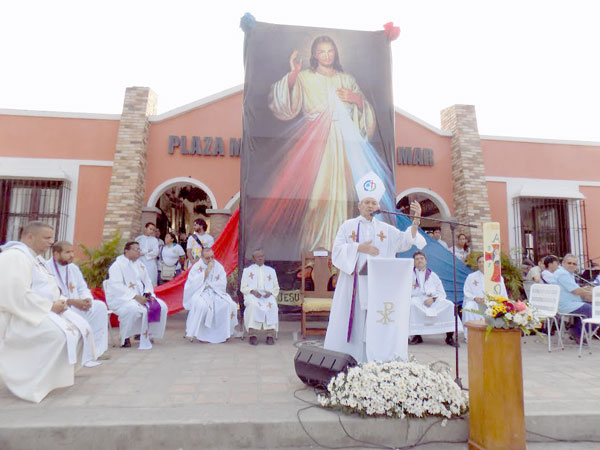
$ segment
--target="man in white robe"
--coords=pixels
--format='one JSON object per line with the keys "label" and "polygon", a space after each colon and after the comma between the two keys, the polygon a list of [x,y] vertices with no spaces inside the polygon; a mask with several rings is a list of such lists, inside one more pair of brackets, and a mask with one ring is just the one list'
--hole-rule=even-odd
{"label": "man in white robe", "polygon": [[[395,257],[396,253],[408,250],[414,245],[421,250],[426,244],[425,238],[418,233],[419,220],[415,219],[412,226],[403,232],[388,224],[375,219],[373,215],[379,208],[379,201],[384,193],[383,182],[371,171],[357,183],[356,189],[360,200],[358,206],[360,216],[346,221],[342,224],[337,233],[332,250],[332,264],[340,270],[334,295],[324,344],[324,348],[350,354],[359,362],[366,362],[366,321],[368,301],[368,277],[360,274],[369,257]],[[411,214],[420,218],[421,206],[415,201],[411,203]],[[352,294],[356,283],[355,295]]]}
{"label": "man in white robe", "polygon": [[[145,265],[140,260],[140,246],[136,241],[125,243],[124,254],[119,256],[109,268],[109,278],[104,283],[107,305],[118,315],[120,326],[121,347],[131,347],[130,336],[140,335],[140,341],[139,350],[152,349],[152,338],[163,338],[165,330],[168,310],[167,305],[161,300],[154,296],[153,286]],[[149,314],[158,316],[149,303],[155,300],[160,307],[160,317],[149,317]]]}
{"label": "man in white robe", "polygon": [[150,222],[145,224],[144,233],[136,238],[135,241],[138,242],[140,249],[140,260],[145,266],[149,277],[152,283],[152,286],[157,286],[158,280],[158,271],[157,260],[159,253],[159,241],[155,236],[156,228],[154,224]]}
{"label": "man in white robe", "polygon": [[21,242],[10,242],[3,246],[3,250],[0,254],[0,283],[2,290],[0,297],[0,377],[11,392],[22,399],[38,403],[52,390],[73,385],[75,368],[78,358],[82,365],[94,359],[91,332],[86,321],[70,311],[41,255],[49,249],[54,240],[54,230],[44,222],[31,222],[22,229]]}
{"label": "man in white robe", "polygon": [[190,269],[184,288],[183,307],[189,311],[186,323],[186,337],[191,340],[196,339],[202,342],[219,343],[224,342],[236,333],[235,327],[238,323],[237,314],[237,303],[233,301],[226,291],[227,280],[226,273],[222,265],[214,259],[214,254],[211,248],[202,248],[201,257]]}
{"label": "man in white robe", "polygon": [[277,297],[280,290],[276,273],[274,269],[265,265],[265,256],[262,248],[253,252],[253,264],[243,270],[240,290],[244,296],[244,324],[246,331],[249,335],[249,343],[257,346],[259,330],[266,329],[266,343],[272,346],[275,342],[275,336],[278,329],[278,314]]}
{"label": "man in white robe", "polygon": [[[463,290],[464,294],[462,317],[464,323],[471,321],[479,321],[483,320],[483,316],[469,310],[480,310],[479,305],[483,304],[485,299],[484,286],[485,288],[484,271],[484,256],[482,255],[477,259],[478,271],[472,273],[468,275],[465,281]],[[508,298],[503,276],[501,277],[501,296]],[[465,341],[467,341],[468,330],[465,326],[464,333]]]}
{"label": "man in white robe", "polygon": [[73,263],[74,251],[73,245],[67,241],[58,241],[52,247],[52,257],[47,262],[54,276],[61,293],[67,300],[67,305],[71,310],[79,315],[89,323],[94,337],[95,354],[98,359],[109,359],[109,355],[105,353],[108,348],[108,313],[106,304],[98,300],[94,300],[79,267]]}
{"label": "man in white robe", "polygon": [[[458,345],[453,336],[455,330],[454,313],[454,304],[447,299],[443,285],[436,273],[427,268],[427,259],[424,253],[418,251],[413,254],[414,265],[412,294],[411,299],[409,334],[413,336],[409,341],[410,346],[423,343],[422,335],[446,333],[445,343],[451,346]],[[458,330],[462,332],[462,323],[458,319]]]}

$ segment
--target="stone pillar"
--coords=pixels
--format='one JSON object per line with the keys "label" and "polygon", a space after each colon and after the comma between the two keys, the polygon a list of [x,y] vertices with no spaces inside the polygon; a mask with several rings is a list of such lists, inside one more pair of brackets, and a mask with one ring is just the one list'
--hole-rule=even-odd
{"label": "stone pillar", "polygon": [[209,234],[211,234],[216,240],[223,230],[227,222],[231,218],[232,212],[228,209],[207,209],[205,213],[209,216],[210,222],[210,229]]}
{"label": "stone pillar", "polygon": [[478,228],[465,228],[459,227],[456,231],[464,233],[471,238],[472,249],[480,252],[483,248],[483,236],[482,223],[491,221],[490,209],[483,162],[482,148],[478,131],[475,109],[473,105],[455,105],[441,111],[441,123],[442,129],[452,132],[451,150],[452,154],[452,172],[454,199],[454,212],[456,219],[460,222],[478,225]]}
{"label": "stone pillar", "polygon": [[144,203],[145,190],[146,186],[145,179],[147,163],[147,147],[149,128],[148,116],[156,114],[157,95],[149,88],[145,87],[131,87],[126,89],[124,103],[118,133],[105,219],[103,233],[103,239],[111,238],[116,230],[120,230],[123,239],[130,240],[136,237],[142,231],[141,214]]}

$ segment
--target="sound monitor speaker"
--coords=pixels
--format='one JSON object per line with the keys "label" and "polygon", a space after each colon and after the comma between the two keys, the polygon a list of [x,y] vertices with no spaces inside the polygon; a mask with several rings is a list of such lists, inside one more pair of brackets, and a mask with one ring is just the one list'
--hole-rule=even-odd
{"label": "sound monitor speaker", "polygon": [[331,378],[337,375],[337,374],[357,365],[357,361],[350,355],[343,353],[333,351],[310,345],[304,345],[299,347],[295,357],[295,368],[297,376],[306,384],[310,386],[326,388]]}

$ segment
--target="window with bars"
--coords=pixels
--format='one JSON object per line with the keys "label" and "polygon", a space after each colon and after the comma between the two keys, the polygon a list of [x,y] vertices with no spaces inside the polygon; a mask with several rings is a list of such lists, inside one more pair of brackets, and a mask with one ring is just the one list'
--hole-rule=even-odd
{"label": "window with bars", "polygon": [[513,209],[515,221],[514,246],[518,262],[528,257],[534,264],[542,257],[549,255],[563,256],[567,253],[574,253],[579,257],[582,263],[587,260],[587,232],[585,224],[585,204],[583,200],[575,199],[541,198],[533,197],[518,197],[513,199]]}
{"label": "window with bars", "polygon": [[55,231],[55,238],[58,240],[66,238],[67,211],[69,187],[67,182],[60,180],[35,180],[13,179],[0,179],[0,242],[5,242],[13,240],[18,240],[21,229],[28,222],[34,220],[40,220],[52,226]]}

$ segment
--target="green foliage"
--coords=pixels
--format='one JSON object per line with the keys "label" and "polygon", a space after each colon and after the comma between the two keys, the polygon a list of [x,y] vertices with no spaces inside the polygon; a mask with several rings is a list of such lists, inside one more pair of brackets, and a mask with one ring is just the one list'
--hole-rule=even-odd
{"label": "green foliage", "polygon": [[89,248],[82,244],[79,244],[88,260],[80,262],[78,264],[90,288],[102,287],[102,283],[108,276],[108,270],[115,258],[121,254],[122,250],[122,239],[119,231],[117,230],[111,239],[103,242],[98,248]]}
{"label": "green foliage", "polygon": [[235,299],[236,299],[238,295],[239,281],[239,272],[237,266],[233,271],[227,278],[227,284],[226,291]]}
{"label": "green foliage", "polygon": [[[523,278],[520,269],[511,263],[510,257],[503,252],[501,254],[501,273],[504,278],[507,291],[510,297],[516,300],[522,298],[521,290],[523,285]],[[469,267],[474,270],[478,270],[477,263],[477,258],[483,253],[479,252],[471,252],[466,262]]]}

